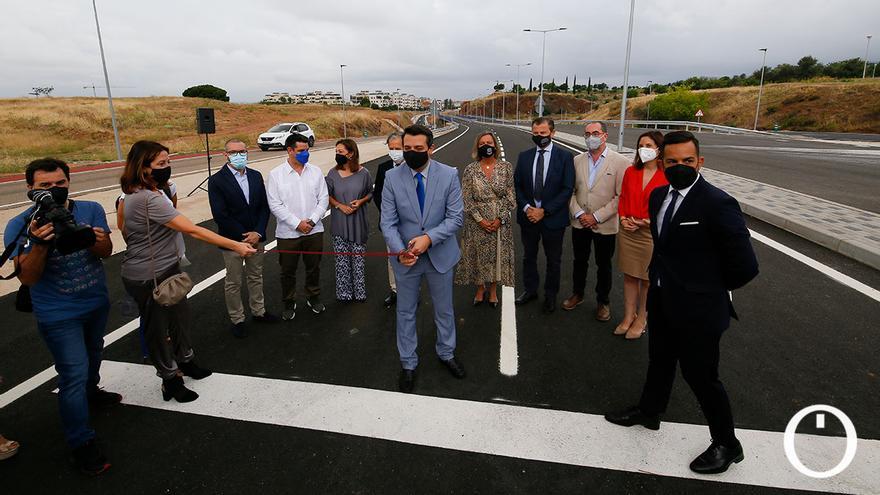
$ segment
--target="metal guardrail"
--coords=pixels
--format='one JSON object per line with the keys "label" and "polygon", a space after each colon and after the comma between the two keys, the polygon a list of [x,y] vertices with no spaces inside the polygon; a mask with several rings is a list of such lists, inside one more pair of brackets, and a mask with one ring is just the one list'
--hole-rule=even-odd
{"label": "metal guardrail", "polygon": [[[646,120],[628,120],[624,120],[624,126],[634,128],[674,129],[695,130],[700,133],[705,131],[715,133],[736,134],[769,135],[773,133],[765,131],[759,131],[722,125],[688,121]],[[528,125],[529,120],[514,120],[483,118],[482,116],[460,115],[458,117],[479,122],[494,123],[504,125]],[[564,119],[554,119],[556,123],[583,124],[590,122],[600,122],[610,125],[616,126],[620,124],[620,120]]]}

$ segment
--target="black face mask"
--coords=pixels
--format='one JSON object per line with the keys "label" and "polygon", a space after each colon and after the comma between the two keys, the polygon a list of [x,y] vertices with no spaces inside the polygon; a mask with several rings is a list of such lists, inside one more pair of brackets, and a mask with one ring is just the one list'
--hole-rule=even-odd
{"label": "black face mask", "polygon": [[496,150],[494,146],[490,145],[481,145],[478,149],[478,156],[486,158],[494,156]]}
{"label": "black face mask", "polygon": [[428,152],[426,151],[419,152],[410,150],[404,152],[404,159],[408,166],[413,169],[417,170],[423,167],[428,163],[429,157]]}
{"label": "black face mask", "polygon": [[533,135],[532,138],[533,142],[538,146],[542,148],[547,147],[551,142],[551,137],[547,136]]}
{"label": "black face mask", "polygon": [[348,158],[344,155],[340,154],[336,154],[335,156],[335,160],[338,166],[339,165],[344,165],[349,162]]}
{"label": "black face mask", "polygon": [[679,190],[686,188],[692,185],[697,178],[698,173],[696,169],[683,164],[679,164],[667,167],[664,170],[665,177],[674,189]]}
{"label": "black face mask", "polygon": [[151,176],[156,183],[160,185],[165,184],[170,180],[171,174],[171,167],[168,167],[160,169],[151,169]]}

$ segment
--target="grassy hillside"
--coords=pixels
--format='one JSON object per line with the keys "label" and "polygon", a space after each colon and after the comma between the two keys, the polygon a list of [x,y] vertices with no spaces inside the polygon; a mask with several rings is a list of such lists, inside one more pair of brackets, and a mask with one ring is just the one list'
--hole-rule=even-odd
{"label": "grassy hillside", "polygon": [[[880,133],[880,78],[874,79],[843,81],[824,81],[772,84],[764,85],[758,129],[770,129],[777,123],[785,130]],[[758,92],[757,86],[702,90],[696,92],[708,94],[709,106],[704,112],[703,122],[749,128],[753,126]],[[589,112],[590,101],[567,94],[545,94],[546,106],[558,116],[606,120],[618,119],[620,115],[619,93],[602,93]],[[658,95],[628,98],[628,118],[645,118],[647,103]],[[468,113],[471,107],[481,111],[484,100],[491,116],[492,100],[496,102],[496,115],[500,115],[501,95],[494,95],[489,98],[465,103],[462,113]],[[536,93],[529,93],[520,97],[521,118],[533,116]],[[515,101],[515,95],[506,95],[506,118],[514,118],[511,102]]]}
{"label": "grassy hillside", "polygon": [[[281,105],[237,104],[204,99],[176,97],[114,98],[123,155],[136,140],[147,139],[161,142],[176,152],[204,151],[204,137],[195,134],[195,107],[211,107],[215,109],[217,134],[210,136],[212,149],[219,148],[225,140],[234,137],[253,145],[257,136],[276,123],[286,121],[303,121],[312,126],[318,140],[342,137],[343,123],[341,108],[318,105]],[[116,158],[111,122],[105,98],[73,98],[0,99],[0,173],[21,171],[28,162],[38,157],[51,156],[71,162],[111,161]],[[393,128],[385,119],[397,122],[397,113],[348,106],[346,113],[349,136],[362,136],[365,131],[371,136],[389,133]],[[403,118],[407,119],[411,114],[404,111]]]}

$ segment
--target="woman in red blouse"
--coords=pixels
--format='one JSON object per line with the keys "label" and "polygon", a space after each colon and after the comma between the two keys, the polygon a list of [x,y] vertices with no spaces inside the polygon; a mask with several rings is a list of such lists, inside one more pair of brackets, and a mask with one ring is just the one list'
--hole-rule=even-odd
{"label": "woman in red blouse", "polygon": [[644,333],[647,326],[646,298],[649,286],[648,269],[653,249],[648,208],[648,203],[651,192],[656,188],[668,184],[664,174],[661,161],[658,157],[659,148],[663,141],[663,135],[658,131],[650,131],[642,134],[638,140],[638,148],[633,165],[625,171],[619,201],[619,215],[621,226],[618,236],[618,267],[624,274],[624,290],[625,312],[623,320],[614,331],[614,335],[625,335],[625,339],[637,339]]}

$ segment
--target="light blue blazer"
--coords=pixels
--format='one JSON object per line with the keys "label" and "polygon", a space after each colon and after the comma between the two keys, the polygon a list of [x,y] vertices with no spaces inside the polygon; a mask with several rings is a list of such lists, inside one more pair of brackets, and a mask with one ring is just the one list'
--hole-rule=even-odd
{"label": "light blue blazer", "polygon": [[[445,273],[454,268],[461,256],[457,235],[458,230],[463,226],[463,198],[457,169],[438,162],[432,159],[427,170],[426,192],[424,212],[420,211],[412,169],[408,166],[399,166],[387,171],[382,193],[381,218],[380,226],[390,252],[399,252],[405,250],[410,240],[426,233],[433,243],[425,254],[438,273]],[[409,267],[402,266],[395,256],[391,261],[396,271],[405,274]]]}

